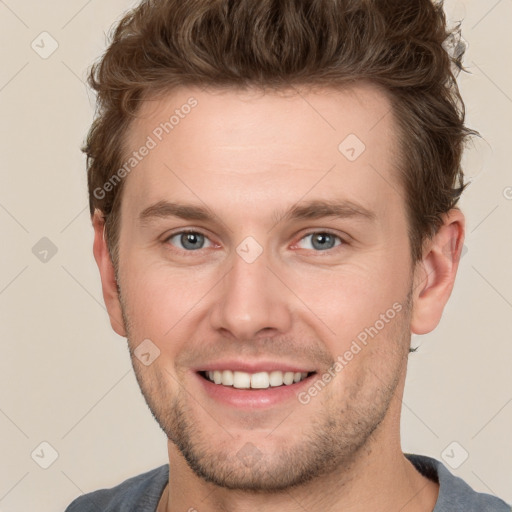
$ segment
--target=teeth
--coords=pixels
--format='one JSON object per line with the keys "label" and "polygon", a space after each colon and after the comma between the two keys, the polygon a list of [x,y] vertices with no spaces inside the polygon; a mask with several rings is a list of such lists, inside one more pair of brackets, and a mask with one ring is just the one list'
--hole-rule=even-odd
{"label": "teeth", "polygon": [[256,373],[252,374],[250,378],[251,388],[264,389],[269,387],[270,386],[269,381],[269,374],[266,372],[258,372],[260,373]]}
{"label": "teeth", "polygon": [[251,376],[250,374],[245,372],[244,372],[237,371],[233,372],[233,385],[235,388],[242,389],[250,388],[251,384]]}
{"label": "teeth", "polygon": [[276,387],[284,385],[290,385],[299,382],[307,377],[307,372],[285,372],[279,371],[250,373],[239,371],[224,370],[222,371],[216,370],[204,372],[208,379],[216,384],[221,384],[225,386],[232,386],[239,389],[266,389],[270,387]]}
{"label": "teeth", "polygon": [[284,373],[283,381],[285,385],[289,385],[293,384],[294,378],[294,372],[288,372]]}
{"label": "teeth", "polygon": [[228,386],[232,386],[234,383],[234,376],[232,371],[228,370],[224,370],[222,373],[222,384]]}
{"label": "teeth", "polygon": [[269,380],[270,386],[282,386],[283,384],[283,372],[279,371],[271,371],[269,375]]}

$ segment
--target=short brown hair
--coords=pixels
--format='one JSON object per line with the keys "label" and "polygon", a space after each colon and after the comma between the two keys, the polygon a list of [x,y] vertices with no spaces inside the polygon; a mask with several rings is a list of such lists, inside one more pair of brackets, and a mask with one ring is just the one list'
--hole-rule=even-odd
{"label": "short brown hair", "polygon": [[103,194],[94,193],[112,178],[123,162],[123,144],[127,130],[143,100],[182,86],[233,88],[285,89],[298,86],[343,87],[364,80],[384,90],[390,98],[399,133],[399,176],[405,193],[412,261],[422,259],[422,243],[437,231],[441,223],[441,215],[455,206],[465,186],[461,162],[465,139],[474,132],[464,126],[465,109],[457,85],[454,70],[463,69],[461,61],[464,50],[459,44],[450,56],[445,43],[461,40],[459,26],[447,29],[442,1],[420,0],[257,0],[143,0],[136,8],[125,15],[114,30],[111,42],[103,57],[90,69],[89,84],[97,93],[97,114],[86,141],[90,211],[101,210],[106,222],[107,240],[112,260],[117,268],[120,201],[123,181]]}

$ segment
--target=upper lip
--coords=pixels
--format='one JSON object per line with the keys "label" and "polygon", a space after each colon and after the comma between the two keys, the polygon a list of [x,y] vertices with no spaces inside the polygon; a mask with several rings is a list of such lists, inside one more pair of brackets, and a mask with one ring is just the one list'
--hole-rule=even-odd
{"label": "upper lip", "polygon": [[240,371],[249,373],[268,372],[275,371],[308,373],[316,371],[306,365],[286,362],[272,361],[264,361],[264,360],[255,362],[232,359],[206,363],[196,368],[195,371],[220,371],[225,370]]}

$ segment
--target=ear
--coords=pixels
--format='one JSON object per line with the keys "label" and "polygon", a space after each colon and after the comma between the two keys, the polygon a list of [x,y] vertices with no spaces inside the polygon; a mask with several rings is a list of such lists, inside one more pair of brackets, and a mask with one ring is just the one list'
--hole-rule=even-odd
{"label": "ear", "polygon": [[413,306],[411,321],[411,332],[415,334],[425,334],[432,331],[438,324],[442,316],[443,311],[452,291],[463,247],[465,231],[465,218],[461,211],[456,208],[443,215],[443,223],[434,237],[424,247],[422,260],[416,264],[414,275]]}
{"label": "ear", "polygon": [[93,250],[94,256],[99,269],[102,284],[102,288],[104,300],[113,330],[121,336],[126,337],[127,333],[125,327],[117,287],[117,283],[114,269],[105,237],[105,221],[100,210],[96,209],[92,218],[93,227],[95,232]]}

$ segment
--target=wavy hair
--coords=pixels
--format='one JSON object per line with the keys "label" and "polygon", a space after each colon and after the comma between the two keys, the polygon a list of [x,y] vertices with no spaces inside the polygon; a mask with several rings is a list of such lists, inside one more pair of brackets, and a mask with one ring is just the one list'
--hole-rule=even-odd
{"label": "wavy hair", "polygon": [[115,266],[118,261],[119,214],[123,182],[98,198],[93,192],[109,181],[123,163],[123,144],[128,127],[145,99],[168,93],[174,88],[187,85],[238,89],[251,88],[278,90],[293,87],[343,87],[362,80],[378,86],[390,99],[399,134],[399,176],[406,202],[412,261],[422,259],[422,242],[435,234],[441,223],[441,215],[455,207],[465,186],[461,160],[465,139],[476,132],[464,127],[465,110],[456,81],[456,74],[462,67],[463,46],[460,37],[460,23],[450,30],[447,26],[442,1],[422,0],[241,0],[145,0],[123,17],[114,29],[106,52],[90,70],[89,84],[97,92],[97,112],[83,149],[87,156],[90,212],[100,209],[105,219],[108,247]]}

